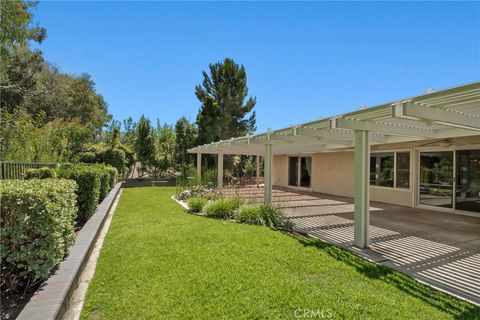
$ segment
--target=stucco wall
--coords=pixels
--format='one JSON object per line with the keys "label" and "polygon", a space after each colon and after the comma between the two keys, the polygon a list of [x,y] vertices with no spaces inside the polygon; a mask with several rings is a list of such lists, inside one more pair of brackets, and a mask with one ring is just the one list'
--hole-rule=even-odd
{"label": "stucco wall", "polygon": [[[471,147],[480,148],[480,136],[467,137],[428,141],[424,140],[415,142],[373,146],[371,152],[380,151],[410,151],[411,156],[410,169],[410,189],[370,187],[370,200],[406,206],[414,206],[415,190],[417,181],[416,172],[418,165],[418,160],[419,150],[431,148],[437,149],[452,150],[456,148]],[[329,152],[314,154],[312,156],[312,186],[311,190],[315,192],[349,197],[353,197],[354,191],[354,151],[341,151],[339,152]],[[283,155],[281,156],[274,156],[273,171],[273,184],[279,186],[288,187],[287,183],[288,175],[288,156]]]}

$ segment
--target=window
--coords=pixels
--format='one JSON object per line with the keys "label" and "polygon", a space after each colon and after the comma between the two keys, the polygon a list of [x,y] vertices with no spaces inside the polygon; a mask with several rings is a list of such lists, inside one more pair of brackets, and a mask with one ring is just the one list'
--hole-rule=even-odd
{"label": "window", "polygon": [[289,157],[289,171],[288,183],[290,186],[294,186],[307,188],[311,188],[311,179],[312,161],[312,157]]}
{"label": "window", "polygon": [[386,152],[384,153],[372,153],[370,157],[370,185],[375,186],[403,188],[409,188],[410,184],[410,152]]}
{"label": "window", "polygon": [[396,163],[396,187],[399,188],[407,188],[407,190],[410,186],[409,181],[410,183],[410,153],[408,152],[399,152],[397,153],[396,154],[397,158]]}
{"label": "window", "polygon": [[382,186],[387,187],[393,187],[394,179],[394,153],[377,153],[371,155],[370,160],[370,185]]}

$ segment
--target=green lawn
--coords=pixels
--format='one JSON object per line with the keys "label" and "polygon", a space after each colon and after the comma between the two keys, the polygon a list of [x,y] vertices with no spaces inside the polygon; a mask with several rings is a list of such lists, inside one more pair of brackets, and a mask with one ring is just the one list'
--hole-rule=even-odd
{"label": "green lawn", "polygon": [[480,319],[480,309],[430,289],[405,276],[386,268],[369,263],[343,250],[316,240],[293,236],[263,227],[238,224],[195,216],[187,213],[169,197],[174,193],[174,188],[133,188],[124,189],[101,253],[94,278],[89,287],[82,315],[86,319],[301,319],[306,308],[319,317],[322,310],[324,318],[342,319]]}

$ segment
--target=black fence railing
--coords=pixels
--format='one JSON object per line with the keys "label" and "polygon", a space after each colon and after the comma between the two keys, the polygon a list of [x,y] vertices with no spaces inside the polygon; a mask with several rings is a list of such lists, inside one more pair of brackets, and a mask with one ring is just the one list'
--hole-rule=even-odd
{"label": "black fence railing", "polygon": [[58,165],[55,163],[44,163],[22,162],[13,162],[1,161],[1,168],[0,179],[4,180],[5,179],[24,179],[25,173],[28,169],[37,168],[47,167],[54,168]]}

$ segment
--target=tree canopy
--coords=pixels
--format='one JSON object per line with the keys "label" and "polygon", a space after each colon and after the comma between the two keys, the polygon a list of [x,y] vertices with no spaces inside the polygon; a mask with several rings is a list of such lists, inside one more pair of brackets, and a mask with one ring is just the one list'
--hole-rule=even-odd
{"label": "tree canopy", "polygon": [[256,129],[256,117],[254,109],[256,102],[256,98],[252,97],[248,97],[248,91],[245,67],[236,63],[231,58],[226,58],[224,61],[209,65],[209,73],[203,72],[203,80],[202,84],[195,87],[195,93],[201,104],[196,120],[198,128],[198,143],[203,144],[253,133]]}

